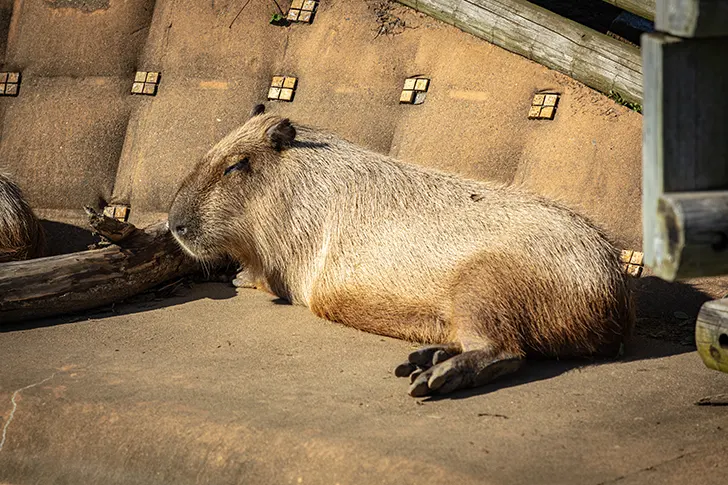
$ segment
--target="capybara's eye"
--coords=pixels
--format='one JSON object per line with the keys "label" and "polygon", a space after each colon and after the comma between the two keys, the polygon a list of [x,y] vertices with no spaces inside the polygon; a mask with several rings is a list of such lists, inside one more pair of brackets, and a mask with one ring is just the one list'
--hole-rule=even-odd
{"label": "capybara's eye", "polygon": [[223,175],[227,175],[232,172],[243,170],[247,170],[249,167],[249,160],[247,157],[242,159],[236,163],[226,168]]}

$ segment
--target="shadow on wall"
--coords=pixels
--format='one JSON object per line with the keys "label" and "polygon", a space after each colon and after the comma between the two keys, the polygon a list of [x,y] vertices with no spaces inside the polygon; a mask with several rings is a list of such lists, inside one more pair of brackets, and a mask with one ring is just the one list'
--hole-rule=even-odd
{"label": "shadow on wall", "polygon": [[47,244],[47,256],[53,256],[87,250],[89,245],[100,242],[100,237],[94,234],[89,230],[74,225],[43,219],[40,222],[45,232]]}

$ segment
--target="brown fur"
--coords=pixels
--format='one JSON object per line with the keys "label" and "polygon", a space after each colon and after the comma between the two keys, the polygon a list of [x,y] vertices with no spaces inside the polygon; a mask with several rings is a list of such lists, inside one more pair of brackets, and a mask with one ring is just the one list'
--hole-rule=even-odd
{"label": "brown fur", "polygon": [[[434,343],[456,343],[462,351],[487,348],[487,355],[518,358],[532,352],[552,356],[581,356],[616,352],[634,321],[628,283],[620,268],[617,250],[598,229],[584,218],[557,203],[508,187],[469,180],[401,162],[363,149],[327,133],[297,125],[272,115],[258,113],[214,147],[183,183],[170,209],[170,228],[187,252],[206,260],[228,254],[242,262],[253,279],[260,279],[276,294],[292,302],[307,305],[315,314],[362,330],[403,339]],[[225,170],[245,158],[244,168],[225,175]]]}
{"label": "brown fur", "polygon": [[45,250],[45,239],[43,229],[28,203],[24,199],[21,190],[6,176],[0,173],[0,262],[4,262],[42,257]]}

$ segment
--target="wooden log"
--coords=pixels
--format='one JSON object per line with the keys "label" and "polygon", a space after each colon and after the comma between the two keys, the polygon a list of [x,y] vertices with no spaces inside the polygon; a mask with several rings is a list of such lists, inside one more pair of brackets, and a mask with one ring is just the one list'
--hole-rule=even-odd
{"label": "wooden log", "polygon": [[398,0],[402,3],[488,41],[505,49],[514,52],[565,74],[603,92],[616,91],[626,100],[640,103],[642,96],[642,81],[641,60],[638,48],[611,38],[524,0]]}
{"label": "wooden log", "polygon": [[728,372],[728,300],[723,299],[711,301],[704,303],[698,315],[695,334],[698,352],[707,367],[724,372]]}
{"label": "wooden log", "polygon": [[140,231],[132,225],[91,212],[91,224],[99,233],[117,243],[104,248],[38,259],[0,264],[0,324],[58,315],[91,309],[125,299],[173,278],[190,273],[197,268],[197,263],[183,253],[168,231],[166,222],[160,222]]}
{"label": "wooden log", "polygon": [[655,18],[656,7],[655,0],[603,0],[606,2],[614,5],[624,10],[649,20],[654,20]]}
{"label": "wooden log", "polygon": [[655,259],[651,268],[655,274],[669,281],[696,277],[728,274],[728,190],[714,192],[692,192],[664,194],[659,200],[654,249]]}
{"label": "wooden log", "polygon": [[678,274],[677,270],[662,272],[663,262],[665,236],[658,234],[661,224],[658,206],[661,197],[666,193],[716,191],[728,190],[728,119],[725,115],[728,111],[728,65],[723,58],[728,50],[728,39],[681,39],[663,34],[644,34],[642,41],[645,75],[645,89],[643,135],[643,242],[646,265],[653,268],[658,276],[672,281]]}
{"label": "wooden log", "polygon": [[655,26],[656,30],[684,38],[715,37],[728,36],[728,0],[658,0],[655,15]]}

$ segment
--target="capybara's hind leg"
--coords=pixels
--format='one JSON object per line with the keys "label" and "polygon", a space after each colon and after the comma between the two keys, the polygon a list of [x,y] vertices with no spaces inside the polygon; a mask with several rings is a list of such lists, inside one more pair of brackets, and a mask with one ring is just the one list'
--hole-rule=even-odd
{"label": "capybara's hind leg", "polygon": [[517,371],[523,364],[523,358],[515,354],[504,352],[496,354],[489,349],[480,349],[461,353],[420,373],[410,386],[409,393],[413,398],[433,394],[446,394],[461,389],[477,387],[484,385],[500,377]]}
{"label": "capybara's hind leg", "polygon": [[[518,332],[512,323],[516,319],[497,303],[499,295],[492,290],[492,286],[482,284],[492,277],[489,266],[476,259],[471,266],[465,266],[453,287],[452,311],[451,318],[454,344],[431,352],[421,351],[424,363],[410,357],[410,361],[419,367],[409,375],[416,374],[409,389],[409,394],[416,397],[432,394],[445,394],[460,389],[482,386],[501,376],[515,372],[522,366],[524,354]],[[428,356],[431,362],[429,366],[420,365],[426,363]]]}

